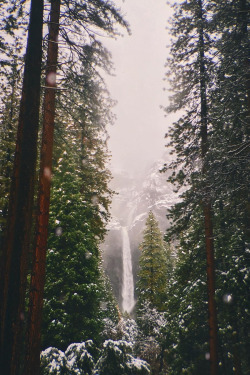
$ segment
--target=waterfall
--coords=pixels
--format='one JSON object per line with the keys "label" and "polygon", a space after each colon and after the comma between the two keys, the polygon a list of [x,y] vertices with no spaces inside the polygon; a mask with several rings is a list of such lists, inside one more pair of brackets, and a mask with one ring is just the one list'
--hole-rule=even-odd
{"label": "waterfall", "polygon": [[122,306],[124,313],[126,310],[129,314],[131,312],[135,304],[134,293],[134,284],[132,268],[132,263],[130,243],[128,233],[127,227],[122,227],[122,250],[123,268],[123,272],[122,295],[122,300],[123,298]]}

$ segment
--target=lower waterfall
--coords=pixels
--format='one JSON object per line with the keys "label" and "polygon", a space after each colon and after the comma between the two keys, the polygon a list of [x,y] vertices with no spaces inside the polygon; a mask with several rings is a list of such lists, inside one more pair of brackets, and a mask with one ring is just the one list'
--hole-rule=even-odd
{"label": "lower waterfall", "polygon": [[129,313],[130,313],[134,307],[135,303],[134,294],[134,282],[132,268],[132,261],[130,244],[127,227],[122,227],[122,249],[123,271],[122,294],[122,306],[124,313],[125,311]]}

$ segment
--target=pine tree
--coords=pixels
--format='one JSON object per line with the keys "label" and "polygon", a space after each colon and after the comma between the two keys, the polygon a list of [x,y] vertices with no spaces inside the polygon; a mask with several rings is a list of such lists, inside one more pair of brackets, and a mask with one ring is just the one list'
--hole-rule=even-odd
{"label": "pine tree", "polygon": [[137,287],[138,299],[137,304],[136,319],[139,329],[137,341],[137,351],[140,357],[147,361],[151,365],[152,374],[156,374],[163,369],[164,351],[164,339],[161,331],[166,322],[163,312],[165,308],[167,291],[168,279],[170,276],[172,266],[169,254],[169,249],[163,240],[163,236],[159,228],[159,224],[151,210],[146,221],[143,237],[143,240],[140,245],[141,254],[139,260],[139,267]]}
{"label": "pine tree", "polygon": [[[168,367],[169,374],[181,373],[183,370],[187,373],[200,374],[209,374],[209,349],[207,329],[207,304],[205,243],[203,233],[202,207],[197,206],[190,215],[188,228],[178,233],[177,251],[175,265],[169,284],[166,301],[165,316],[167,324],[164,330],[165,334],[166,360]],[[167,240],[170,241],[171,235]]]}
{"label": "pine tree", "polygon": [[[185,110],[185,114],[174,124],[168,135],[177,157],[169,167],[175,169],[170,179],[178,186],[187,187],[180,203],[176,204],[170,213],[173,223],[168,235],[180,245],[172,290],[177,291],[167,307],[173,334],[167,337],[172,342],[176,350],[172,358],[169,358],[171,371],[180,371],[183,361],[186,370],[195,373],[207,373],[207,363],[201,355],[199,364],[196,360],[198,353],[186,357],[187,350],[185,346],[190,340],[194,349],[200,345],[205,352],[207,346],[204,330],[204,286],[194,280],[204,281],[202,275],[204,271],[204,244],[202,238],[202,224],[199,217],[199,206],[205,203],[213,220],[213,232],[208,237],[213,239],[215,246],[217,283],[216,298],[218,304],[220,336],[220,367],[218,371],[222,373],[233,373],[233,365],[237,374],[247,368],[248,359],[245,355],[248,339],[243,333],[243,327],[249,319],[248,313],[238,326],[239,319],[235,319],[241,309],[240,304],[248,311],[245,290],[248,284],[248,278],[243,264],[249,264],[247,250],[247,192],[249,163],[247,154],[248,144],[248,94],[246,62],[246,58],[249,52],[249,36],[247,36],[247,16],[248,6],[246,1],[209,2],[191,1],[177,4],[173,22],[173,33],[174,39],[169,65],[174,77],[174,93],[169,111]],[[184,315],[179,310],[180,301],[185,308],[190,307],[190,313],[193,317],[189,324],[180,325],[180,318]],[[198,263],[193,268],[194,273],[189,271],[190,259],[196,260],[196,255]],[[186,279],[182,280],[178,272],[179,268],[185,271]],[[198,8],[203,4],[203,23],[199,15]],[[200,298],[202,309],[191,301]],[[182,292],[185,283],[191,284],[185,290],[185,296]],[[232,304],[234,292],[238,296]],[[231,329],[234,333],[234,340],[230,335]],[[189,333],[194,325],[194,334]],[[200,48],[203,44],[203,56]],[[229,351],[231,359],[227,358]],[[227,314],[222,313],[226,308]],[[200,124],[205,131],[201,131]]]}
{"label": "pine tree", "polygon": [[[57,120],[55,143],[55,163],[52,193],[49,235],[45,292],[43,335],[43,348],[52,344],[59,348],[65,349],[70,343],[87,339],[99,340],[103,324],[102,320],[103,284],[100,271],[100,256],[99,245],[105,234],[105,224],[109,217],[109,208],[112,192],[107,185],[111,177],[105,165],[108,155],[105,138],[105,132],[100,112],[109,110],[97,105],[98,97],[101,98],[97,84],[92,76],[88,76],[88,69],[84,76],[80,76],[84,81],[83,87],[89,86],[91,90],[71,94],[76,96],[77,107],[68,115],[67,108],[59,108],[60,118],[65,119],[62,124]],[[102,104],[106,101],[103,97]]]}
{"label": "pine tree", "polygon": [[167,283],[166,276],[166,257],[162,234],[160,231],[158,223],[151,210],[146,221],[143,239],[142,243],[140,245],[141,255],[139,261],[139,268],[137,288],[138,294],[138,308],[144,305],[145,301],[149,301],[151,305],[161,311],[163,311],[166,294],[166,287]]}
{"label": "pine tree", "polygon": [[56,93],[56,74],[58,62],[58,45],[60,10],[60,0],[52,0],[51,5],[49,27],[49,36],[46,69],[45,90],[43,108],[44,106],[40,166],[38,196],[38,211],[36,221],[34,247],[35,247],[31,279],[28,317],[24,373],[25,375],[32,374],[39,371],[40,363],[41,330],[42,318],[43,296],[45,280],[45,267],[47,244],[49,215],[50,195],[50,190],[52,171],[53,147],[54,132]]}
{"label": "pine tree", "polygon": [[44,309],[43,336],[43,348],[53,345],[64,350],[70,343],[82,341],[86,339],[98,339],[102,327],[100,307],[101,297],[101,284],[99,267],[100,263],[99,242],[98,237],[103,235],[103,229],[95,227],[97,211],[97,201],[87,203],[81,191],[84,182],[76,172],[77,165],[73,164],[70,153],[65,152],[59,163],[57,172],[55,168],[51,201],[51,208],[47,263]]}

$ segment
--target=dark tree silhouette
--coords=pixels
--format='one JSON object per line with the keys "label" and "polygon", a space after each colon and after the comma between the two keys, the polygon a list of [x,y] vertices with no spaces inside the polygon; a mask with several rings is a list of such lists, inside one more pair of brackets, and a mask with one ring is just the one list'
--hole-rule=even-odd
{"label": "dark tree silhouette", "polygon": [[31,6],[30,17],[23,83],[15,157],[12,184],[9,203],[9,214],[3,254],[3,279],[1,283],[1,310],[0,367],[4,374],[17,374],[22,350],[20,344],[23,329],[25,292],[27,273],[27,263],[29,250],[34,191],[34,179],[36,162],[40,99],[40,86],[42,50],[43,4],[43,0],[31,0]]}
{"label": "dark tree silhouette", "polygon": [[54,131],[55,111],[56,81],[56,75],[58,56],[58,41],[59,29],[60,7],[60,0],[52,0],[51,5],[49,26],[48,45],[46,73],[44,103],[43,126],[40,167],[37,215],[35,232],[34,255],[31,279],[27,334],[25,363],[24,370],[24,375],[39,373],[40,361],[41,329],[42,317],[43,299],[45,279],[45,268],[48,231],[51,180]]}

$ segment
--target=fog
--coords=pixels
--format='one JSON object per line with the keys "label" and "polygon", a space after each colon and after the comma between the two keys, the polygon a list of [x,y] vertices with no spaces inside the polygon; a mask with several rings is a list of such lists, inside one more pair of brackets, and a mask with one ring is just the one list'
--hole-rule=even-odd
{"label": "fog", "polygon": [[132,35],[128,35],[124,32],[124,36],[114,40],[109,40],[105,43],[111,52],[115,68],[115,76],[106,78],[111,97],[118,102],[114,109],[117,119],[114,125],[109,128],[109,148],[112,154],[111,169],[123,169],[131,173],[137,173],[148,165],[161,157],[165,150],[165,141],[164,136],[171,120],[165,118],[164,110],[159,106],[166,106],[168,102],[168,93],[164,90],[167,86],[164,76],[166,70],[164,66],[166,61],[168,51],[166,47],[169,42],[169,38],[166,28],[170,13],[170,9],[163,0],[122,0],[116,2],[122,8],[122,13],[130,25]]}

